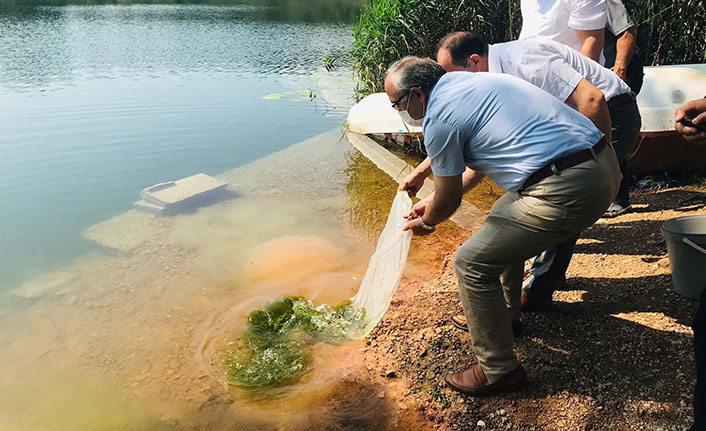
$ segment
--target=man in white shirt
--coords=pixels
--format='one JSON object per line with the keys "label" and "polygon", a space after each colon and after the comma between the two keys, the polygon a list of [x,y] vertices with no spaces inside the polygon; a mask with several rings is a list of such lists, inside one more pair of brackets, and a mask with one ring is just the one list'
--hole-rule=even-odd
{"label": "man in white shirt", "polygon": [[566,45],[580,52],[584,55],[602,64],[606,61],[602,53],[604,42],[604,30],[606,22],[606,7],[605,0],[521,0],[521,8],[523,23],[519,39],[525,39],[540,36],[546,37]]}
{"label": "man in white shirt", "polygon": [[[448,73],[434,60],[406,57],[390,66],[385,83],[385,90],[392,105],[407,122],[422,121],[429,164],[424,176],[435,174],[435,191],[433,199],[426,208],[413,214],[404,229],[419,235],[427,235],[435,231],[435,225],[447,219],[459,206],[463,192],[475,187],[485,175],[507,191],[493,206],[482,227],[457,250],[454,263],[473,348],[478,364],[465,371],[446,375],[446,382],[453,389],[477,396],[520,389],[526,382],[526,376],[513,351],[513,334],[505,297],[519,298],[524,260],[556,244],[596,221],[607,207],[617,189],[620,175],[616,157],[598,129],[587,118],[538,88],[518,78],[499,74]],[[531,107],[517,101],[532,101]]]}
{"label": "man in white shirt", "polygon": [[[625,162],[632,153],[639,136],[641,119],[635,98],[627,84],[612,72],[563,44],[544,38],[537,38],[513,41],[491,45],[467,32],[455,32],[447,35],[440,41],[437,56],[440,64],[448,71],[458,71],[504,73],[515,76],[536,85],[588,117],[612,142],[622,168],[626,166]],[[559,244],[556,248],[546,251],[536,258],[523,285],[522,305],[526,309],[541,309],[551,305],[553,291],[564,279],[578,235]],[[625,169],[619,195],[616,200],[624,213],[629,207],[629,178]],[[462,316],[455,316],[451,319],[457,327],[466,327]],[[513,320],[519,320],[519,310],[513,310]],[[410,181],[420,181],[410,175]]]}

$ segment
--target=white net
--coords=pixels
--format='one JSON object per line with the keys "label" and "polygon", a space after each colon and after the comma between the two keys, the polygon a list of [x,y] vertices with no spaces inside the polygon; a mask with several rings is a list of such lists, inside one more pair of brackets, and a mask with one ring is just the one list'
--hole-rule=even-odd
{"label": "white net", "polygon": [[402,228],[407,221],[403,218],[411,212],[412,202],[406,192],[398,192],[393,202],[386,225],[379,238],[375,252],[370,259],[367,271],[364,276],[357,294],[352,298],[353,306],[357,308],[362,308],[366,310],[365,328],[359,336],[362,338],[372,330],[382,318],[388,307],[397,288],[405,266],[412,236],[412,231],[402,231]]}

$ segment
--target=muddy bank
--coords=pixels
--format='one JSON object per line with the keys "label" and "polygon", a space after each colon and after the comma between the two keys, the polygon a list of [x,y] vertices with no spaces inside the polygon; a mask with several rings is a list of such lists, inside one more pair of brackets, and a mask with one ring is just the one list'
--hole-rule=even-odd
{"label": "muddy bank", "polygon": [[[475,363],[468,334],[453,327],[447,318],[461,310],[453,269],[453,251],[471,232],[456,232],[431,239],[413,240],[413,247],[427,249],[432,246],[438,254],[430,274],[406,274],[398,293],[383,321],[368,338],[365,353],[372,377],[386,383],[390,395],[401,409],[415,413],[420,418],[414,429],[464,430],[469,429],[557,430],[584,429],[637,430],[642,429],[684,430],[691,424],[692,395],[695,379],[691,324],[697,303],[675,293],[672,287],[666,247],[658,228],[665,219],[692,214],[706,214],[706,185],[633,193],[635,211],[613,219],[603,219],[583,233],[568,273],[568,285],[555,293],[556,310],[542,313],[523,313],[526,332],[515,344],[516,351],[530,378],[529,386],[518,392],[498,397],[474,398],[448,390],[443,380],[444,374],[467,368]],[[409,423],[400,423],[395,429],[410,429]]]}

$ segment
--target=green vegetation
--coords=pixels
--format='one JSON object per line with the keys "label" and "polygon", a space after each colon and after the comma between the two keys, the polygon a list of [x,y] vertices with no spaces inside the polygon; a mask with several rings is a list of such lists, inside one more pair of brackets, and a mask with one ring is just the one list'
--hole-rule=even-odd
{"label": "green vegetation", "polygon": [[351,53],[361,80],[358,91],[363,94],[382,91],[386,69],[393,62],[407,55],[415,55],[434,58],[436,45],[445,34],[452,31],[473,29],[475,33],[491,42],[495,42],[514,39],[519,35],[520,25],[519,0],[373,0],[369,6],[364,7],[359,22],[354,28],[355,45]]}
{"label": "green vegetation", "polygon": [[248,329],[244,337],[244,343],[229,343],[225,361],[228,379],[245,387],[256,388],[281,385],[291,383],[302,377],[310,368],[312,361],[310,350],[317,341],[342,341],[354,335],[356,331],[363,328],[365,319],[365,311],[354,308],[348,300],[334,307],[323,305],[316,307],[308,301],[300,297],[278,299],[263,309],[251,312],[248,318]]}
{"label": "green vegetation", "polygon": [[[394,61],[406,55],[415,55],[434,58],[436,44],[446,34],[452,31],[471,31],[492,43],[517,39],[521,27],[520,0],[373,0],[371,4],[365,7],[354,30],[355,43],[352,54],[361,82],[358,88],[359,95],[382,91],[386,68]],[[638,27],[638,49],[645,65],[698,63],[706,60],[706,9],[703,0],[626,0],[626,5]]]}
{"label": "green vegetation", "polygon": [[658,65],[700,63],[706,61],[706,3],[702,0],[623,0],[638,28],[638,48],[642,59],[645,65]]}

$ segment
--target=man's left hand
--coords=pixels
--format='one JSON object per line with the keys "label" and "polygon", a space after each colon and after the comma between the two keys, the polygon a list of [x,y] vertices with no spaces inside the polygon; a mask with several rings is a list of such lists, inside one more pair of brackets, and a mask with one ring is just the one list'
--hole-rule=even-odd
{"label": "man's left hand", "polygon": [[421,226],[421,217],[414,218],[416,219],[408,221],[406,225],[403,227],[403,231],[411,230],[414,235],[419,236],[425,236],[431,234],[436,230],[430,230],[426,229]]}

